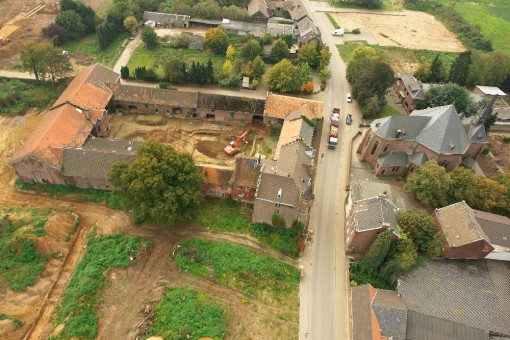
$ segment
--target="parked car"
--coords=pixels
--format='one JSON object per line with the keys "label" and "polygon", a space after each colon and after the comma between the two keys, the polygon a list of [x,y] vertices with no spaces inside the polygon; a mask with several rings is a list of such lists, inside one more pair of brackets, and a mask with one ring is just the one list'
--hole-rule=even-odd
{"label": "parked car", "polygon": [[352,98],[351,93],[347,93],[346,98],[347,102],[350,103],[352,102]]}
{"label": "parked car", "polygon": [[345,32],[344,33],[344,29],[340,28],[339,29],[335,29],[332,34],[334,36],[343,36]]}
{"label": "parked car", "polygon": [[352,123],[352,116],[351,114],[347,114],[346,119],[346,123],[347,125],[351,125]]}

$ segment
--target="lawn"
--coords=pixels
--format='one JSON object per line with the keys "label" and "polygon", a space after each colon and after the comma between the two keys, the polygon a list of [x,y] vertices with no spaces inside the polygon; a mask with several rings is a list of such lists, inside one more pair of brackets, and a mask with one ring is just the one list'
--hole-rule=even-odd
{"label": "lawn", "polygon": [[226,313],[226,308],[219,302],[207,295],[191,289],[181,288],[171,288],[166,292],[164,297],[156,307],[156,311],[152,327],[147,335],[159,336],[165,339],[186,339],[187,335],[192,334],[192,339],[211,338],[218,340],[223,339],[227,328]]}
{"label": "lawn", "polygon": [[79,262],[63,296],[62,301],[54,320],[54,325],[64,324],[64,328],[54,339],[67,339],[75,337],[82,339],[93,339],[97,336],[98,318],[94,308],[100,303],[100,293],[105,283],[106,278],[104,274],[109,268],[124,268],[130,265],[130,257],[136,254],[142,242],[140,238],[127,236],[120,234],[96,237],[95,230],[89,234],[87,242],[87,251],[83,259]]}
{"label": "lawn", "polygon": [[506,0],[453,0],[455,8],[470,24],[479,25],[483,34],[487,37],[492,40],[494,49],[505,53],[510,54],[510,1]]}
{"label": "lawn", "polygon": [[187,240],[179,243],[180,247],[175,254],[175,261],[181,268],[194,275],[208,277],[212,276],[224,284],[234,288],[247,297],[257,299],[269,304],[275,300],[280,301],[293,294],[297,294],[300,277],[299,271],[294,267],[277,260],[230,243],[207,240]]}
{"label": "lawn", "polygon": [[129,33],[123,32],[105,49],[101,49],[98,43],[96,34],[92,34],[81,39],[81,40],[69,42],[62,47],[64,50],[68,50],[72,54],[84,54],[93,57],[94,61],[102,64],[110,68],[112,68],[124,50],[125,44],[128,41]]}
{"label": "lawn", "polygon": [[36,238],[45,235],[45,225],[52,210],[48,209],[6,208],[0,208],[0,287],[7,285],[14,291],[22,291],[35,283],[44,268],[49,255],[47,254],[40,254],[36,252]]}
{"label": "lawn", "polygon": [[383,0],[383,5],[381,9],[368,9],[368,8],[356,3],[354,3],[343,1],[328,1],[330,4],[337,8],[353,8],[366,10],[381,11],[400,11],[402,10],[402,6],[398,1],[390,0]]}
{"label": "lawn", "polygon": [[[446,69],[449,70],[451,65],[456,58],[458,54],[453,52],[448,52],[425,50],[415,50],[392,46],[383,46],[373,45],[369,47],[374,48],[379,55],[389,64],[390,64],[395,72],[400,72],[403,64],[427,62],[431,64],[436,56],[439,55]],[[337,48],[343,60],[347,62],[350,62],[350,56],[354,50],[360,45],[347,43],[342,45],[337,45]]]}
{"label": "lawn", "polygon": [[55,89],[53,89],[46,83],[39,83],[35,81],[12,79],[4,78],[0,78],[0,114],[19,115],[23,114],[29,107],[35,107],[38,111],[48,107],[55,101],[62,92],[65,87],[59,86]]}
{"label": "lawn", "polygon": [[298,241],[299,235],[301,228],[276,228],[272,226],[264,224],[253,224],[247,221],[252,212],[252,208],[230,199],[225,200],[221,199],[206,198],[205,202],[202,206],[195,223],[212,230],[223,232],[232,232],[250,235],[255,237],[262,242],[284,254],[295,257],[299,254]]}
{"label": "lawn", "polygon": [[216,74],[218,73],[226,59],[226,56],[219,56],[212,53],[198,51],[189,49],[176,49],[164,44],[160,44],[156,49],[148,50],[142,46],[137,47],[133,53],[128,63],[129,70],[131,75],[134,75],[134,70],[138,67],[155,68],[159,77],[163,77],[163,70],[161,66],[161,61],[167,56],[175,54],[181,55],[183,60],[189,65],[193,62],[197,63],[198,62],[202,64],[207,64],[208,60],[211,59]]}
{"label": "lawn", "polygon": [[381,112],[377,115],[376,119],[392,116],[397,115],[401,115],[403,114],[392,107],[386,104],[383,108]]}

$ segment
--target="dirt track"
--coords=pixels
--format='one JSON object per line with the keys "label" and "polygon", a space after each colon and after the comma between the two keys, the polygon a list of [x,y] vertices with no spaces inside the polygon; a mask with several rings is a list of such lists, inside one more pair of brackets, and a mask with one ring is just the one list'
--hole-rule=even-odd
{"label": "dirt track", "polygon": [[150,239],[154,244],[152,251],[147,254],[142,254],[129,269],[112,270],[107,273],[109,279],[98,310],[99,322],[98,339],[121,339],[132,338],[139,332],[138,328],[145,316],[140,310],[145,304],[159,300],[162,296],[165,287],[178,286],[193,287],[211,295],[225,304],[228,310],[227,315],[228,328],[226,339],[268,339],[277,337],[284,339],[294,338],[298,331],[298,310],[299,300],[297,295],[279,306],[272,302],[262,302],[249,300],[235,290],[218,284],[214,279],[193,277],[178,270],[171,257],[172,250],[180,240],[191,238],[206,238],[233,242],[281,259],[295,265],[295,261],[275,252],[251,237],[233,234],[219,234],[186,224],[172,226],[152,225],[133,226],[125,213],[113,210],[106,206],[92,203],[76,203],[36,193],[18,191],[13,186],[15,175],[12,168],[5,164],[41,118],[33,113],[25,117],[0,117],[0,205],[11,206],[48,207],[70,208],[80,215],[81,221],[78,232],[69,246],[70,250],[68,254],[52,264],[52,272],[42,276],[33,287],[29,288],[30,294],[18,293],[18,303],[31,313],[30,317],[17,315],[15,310],[0,310],[4,313],[25,319],[26,323],[13,333],[0,334],[0,339],[28,338],[33,339],[46,339],[53,331],[51,317],[80,257],[84,254],[87,235],[93,226],[97,224],[98,234],[111,234],[121,232]]}

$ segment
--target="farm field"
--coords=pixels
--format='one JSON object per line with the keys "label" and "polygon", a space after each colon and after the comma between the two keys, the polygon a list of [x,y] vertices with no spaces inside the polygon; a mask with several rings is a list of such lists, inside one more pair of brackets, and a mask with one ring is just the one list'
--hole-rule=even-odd
{"label": "farm field", "polygon": [[487,37],[492,40],[494,50],[502,51],[510,55],[510,46],[507,41],[510,41],[510,2],[506,0],[434,0],[446,6],[454,6],[455,10],[459,12],[470,24],[479,25],[483,34]]}
{"label": "farm field", "polygon": [[[457,56],[458,53],[404,48],[392,46],[380,46],[374,45],[370,46],[377,51],[385,61],[386,61],[391,65],[395,72],[414,73],[419,66],[419,64],[425,61],[431,64],[436,56],[439,55],[446,69],[449,69],[451,65]],[[349,44],[337,45],[337,48],[343,60],[347,62],[350,60],[350,56],[358,44],[348,43]]]}
{"label": "farm field", "polygon": [[453,33],[446,29],[444,25],[438,21],[432,15],[422,12],[418,12],[405,10],[394,15],[390,15],[378,13],[330,13],[337,23],[347,31],[351,31],[357,28],[364,28],[369,30],[373,35],[380,46],[394,46],[412,49],[422,49],[426,47],[430,50],[436,51],[461,52],[465,50],[462,44]]}

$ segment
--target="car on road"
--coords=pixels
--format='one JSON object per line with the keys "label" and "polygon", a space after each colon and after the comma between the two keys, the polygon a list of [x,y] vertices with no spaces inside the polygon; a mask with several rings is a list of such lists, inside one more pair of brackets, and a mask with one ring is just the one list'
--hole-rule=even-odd
{"label": "car on road", "polygon": [[344,29],[340,28],[339,29],[335,29],[332,34],[334,36],[343,36],[345,32],[344,33]]}
{"label": "car on road", "polygon": [[351,125],[352,123],[352,116],[351,114],[347,114],[346,119],[346,123],[347,125]]}
{"label": "car on road", "polygon": [[347,93],[346,98],[347,102],[350,103],[352,102],[352,98],[351,93]]}

